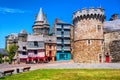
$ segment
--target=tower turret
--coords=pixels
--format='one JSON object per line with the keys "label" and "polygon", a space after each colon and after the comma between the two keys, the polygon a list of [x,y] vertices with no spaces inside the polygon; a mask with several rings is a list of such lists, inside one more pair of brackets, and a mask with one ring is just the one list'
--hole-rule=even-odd
{"label": "tower turret", "polygon": [[83,62],[87,63],[96,62],[102,62],[103,46],[104,45],[103,42],[104,41],[103,34],[103,30],[104,14],[104,10],[101,8],[93,9],[95,8],[91,8],[89,9],[83,9],[80,11],[81,10],[76,11],[73,15],[74,33],[74,49],[73,60],[76,62],[80,62],[84,63]]}
{"label": "tower turret", "polygon": [[45,14],[43,12],[41,7],[37,16],[33,26],[32,25],[33,29],[33,33],[36,35],[39,35],[44,34],[42,35],[47,35],[49,31],[49,25]]}

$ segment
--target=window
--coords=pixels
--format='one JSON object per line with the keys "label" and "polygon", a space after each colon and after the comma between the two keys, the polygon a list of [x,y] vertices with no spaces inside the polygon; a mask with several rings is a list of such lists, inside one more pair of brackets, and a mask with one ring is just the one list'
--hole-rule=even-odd
{"label": "window", "polygon": [[57,42],[61,42],[61,39],[59,38],[57,38]]}
{"label": "window", "polygon": [[104,43],[104,40],[102,40],[100,41],[101,45]]}
{"label": "window", "polygon": [[53,40],[48,40],[51,42]]}
{"label": "window", "polygon": [[60,28],[61,28],[61,25],[58,25],[55,27]]}
{"label": "window", "polygon": [[87,45],[91,45],[91,40],[87,40]]}
{"label": "window", "polygon": [[38,46],[38,42],[36,41],[34,41],[34,46]]}
{"label": "window", "polygon": [[39,42],[39,47],[44,47],[44,43],[43,42]]}
{"label": "window", "polygon": [[66,53],[65,58],[68,58],[68,54],[67,55]]}
{"label": "window", "polygon": [[49,45],[50,50],[52,47],[52,45]]}
{"label": "window", "polygon": [[97,27],[98,31],[102,30],[101,29],[101,26],[99,24]]}
{"label": "window", "polygon": [[102,62],[102,56],[103,55],[99,54],[99,62]]}
{"label": "window", "polygon": [[51,58],[52,54],[52,51],[49,51],[49,55]]}
{"label": "window", "polygon": [[64,54],[60,54],[60,59],[64,59]]}
{"label": "window", "polygon": [[34,50],[34,54],[37,54],[37,50]]}
{"label": "window", "polygon": [[26,48],[27,47],[23,46],[23,50],[26,50]]}
{"label": "window", "polygon": [[107,51],[106,55],[108,56],[109,54]]}
{"label": "window", "polygon": [[62,36],[64,33],[65,32],[61,32]]}
{"label": "window", "polygon": [[36,32],[36,29],[34,29],[34,32]]}
{"label": "window", "polygon": [[90,44],[90,40],[88,40],[88,44]]}
{"label": "window", "polygon": [[57,35],[61,35],[61,30],[57,30]]}
{"label": "window", "polygon": [[22,55],[26,55],[26,52],[22,52]]}
{"label": "window", "polygon": [[70,35],[70,31],[64,31],[65,36],[66,35]]}

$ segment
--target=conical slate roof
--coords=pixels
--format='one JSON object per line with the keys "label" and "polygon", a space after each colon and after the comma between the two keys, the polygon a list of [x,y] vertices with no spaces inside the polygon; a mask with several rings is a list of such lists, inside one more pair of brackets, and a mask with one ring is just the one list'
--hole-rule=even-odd
{"label": "conical slate roof", "polygon": [[44,24],[49,24],[47,20],[46,16],[42,10],[42,9],[41,7],[37,16],[36,21],[42,22]]}
{"label": "conical slate roof", "polygon": [[36,21],[44,21],[44,15],[41,7],[37,16]]}
{"label": "conical slate roof", "polygon": [[45,13],[44,16],[44,24],[49,24],[47,20]]}

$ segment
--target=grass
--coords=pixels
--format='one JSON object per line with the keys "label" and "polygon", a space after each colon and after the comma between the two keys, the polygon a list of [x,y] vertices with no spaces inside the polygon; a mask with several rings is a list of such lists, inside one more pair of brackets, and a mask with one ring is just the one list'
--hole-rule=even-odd
{"label": "grass", "polygon": [[120,69],[41,69],[39,70],[31,71],[18,74],[15,74],[10,76],[2,77],[0,80],[120,80]]}

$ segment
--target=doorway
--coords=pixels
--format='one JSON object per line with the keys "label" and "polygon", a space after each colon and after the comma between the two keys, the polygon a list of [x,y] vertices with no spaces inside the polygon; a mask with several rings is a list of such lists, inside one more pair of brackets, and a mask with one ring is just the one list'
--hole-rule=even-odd
{"label": "doorway", "polygon": [[110,61],[109,55],[107,55],[106,58],[106,63],[109,63]]}
{"label": "doorway", "polygon": [[108,52],[106,55],[106,63],[109,63],[110,62],[110,58]]}
{"label": "doorway", "polygon": [[51,61],[52,59],[52,51],[49,51],[49,55],[48,60]]}

